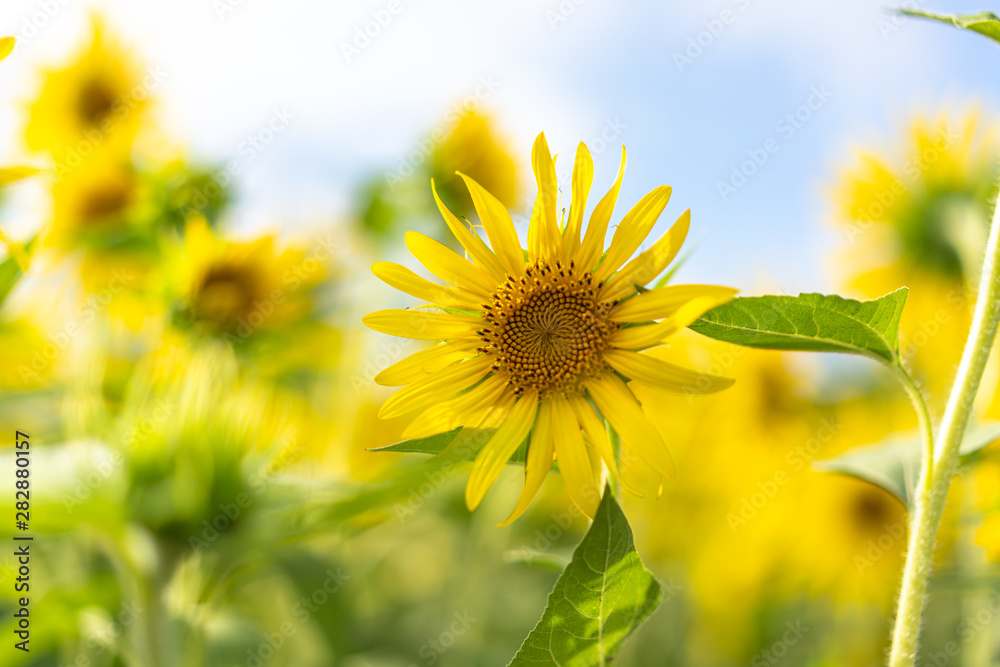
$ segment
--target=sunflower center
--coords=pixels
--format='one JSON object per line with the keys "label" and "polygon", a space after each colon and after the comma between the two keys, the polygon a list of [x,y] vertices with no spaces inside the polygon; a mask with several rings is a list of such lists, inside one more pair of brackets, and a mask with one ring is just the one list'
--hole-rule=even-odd
{"label": "sunflower center", "polygon": [[79,205],[79,213],[82,220],[88,223],[98,222],[121,215],[132,200],[131,184],[124,182],[114,181],[100,184],[85,193]]}
{"label": "sunflower center", "polygon": [[193,303],[194,313],[199,320],[218,330],[225,331],[235,328],[239,324],[240,318],[248,315],[252,310],[259,291],[256,276],[245,268],[236,266],[219,265],[211,268],[202,280],[197,290]]}
{"label": "sunflower center", "polygon": [[101,79],[96,78],[87,82],[81,89],[77,102],[77,112],[80,119],[88,127],[97,127],[111,112],[114,106],[116,98],[113,90]]}
{"label": "sunflower center", "polygon": [[598,298],[599,286],[590,272],[577,277],[559,262],[551,263],[539,260],[526,268],[526,276],[519,278],[509,277],[494,293],[490,304],[484,304],[484,317],[490,325],[479,332],[485,345],[480,351],[495,357],[494,368],[509,373],[509,382],[517,394],[531,389],[543,392],[554,389],[576,387],[581,380],[600,373],[606,366],[600,353],[610,346],[610,337],[618,327],[608,317],[614,302],[601,302]]}

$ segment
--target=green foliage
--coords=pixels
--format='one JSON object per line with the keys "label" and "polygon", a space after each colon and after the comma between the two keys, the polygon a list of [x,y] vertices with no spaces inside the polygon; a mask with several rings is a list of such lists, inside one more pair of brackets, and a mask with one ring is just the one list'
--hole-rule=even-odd
{"label": "green foliage", "polygon": [[[916,483],[921,461],[922,444],[919,433],[906,436],[894,436],[878,444],[855,448],[835,458],[814,463],[816,470],[841,473],[853,476],[876,485],[891,493],[909,507],[913,500],[912,492]],[[960,460],[968,460],[983,448],[1000,438],[1000,421],[982,422],[968,431],[960,450]]]}
{"label": "green foliage", "polygon": [[944,15],[912,9],[902,9],[900,13],[911,16],[930,19],[949,24],[978,33],[1000,43],[1000,17],[991,12],[984,12],[976,14],[958,15]]}
{"label": "green foliage", "polygon": [[737,298],[708,312],[689,327],[713,339],[754,348],[795,351],[836,352],[859,354],[893,365],[899,364],[898,344],[899,324],[908,290],[904,287],[877,299],[861,302],[834,295],[804,294],[797,296],[766,296]]}
{"label": "green foliage", "polygon": [[[1,262],[0,260],[0,305],[2,305],[11,291],[19,281],[23,275],[23,269],[16,256],[13,253]],[[33,239],[23,246],[25,257],[29,257],[35,244],[35,239]]]}
{"label": "green foliage", "polygon": [[525,640],[508,667],[527,667],[531,665],[554,665],[564,667],[587,667],[607,664],[613,659],[625,638],[641,625],[660,603],[662,596],[661,586],[642,563],[634,547],[631,529],[610,491],[606,487],[603,499],[590,529],[574,553],[571,561],[557,581],[540,621]]}

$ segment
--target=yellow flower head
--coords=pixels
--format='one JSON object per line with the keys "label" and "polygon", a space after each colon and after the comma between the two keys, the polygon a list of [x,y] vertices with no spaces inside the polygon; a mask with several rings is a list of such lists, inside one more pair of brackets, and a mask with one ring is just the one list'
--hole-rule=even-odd
{"label": "yellow flower head", "polygon": [[51,245],[66,247],[85,240],[107,242],[115,235],[125,232],[129,227],[129,210],[138,201],[140,189],[137,175],[129,165],[105,159],[91,161],[87,167],[76,170],[55,182],[52,187],[53,203],[52,228],[47,242]]}
{"label": "yellow flower head", "polygon": [[201,217],[190,221],[186,231],[184,260],[181,265],[183,292],[183,309],[195,327],[210,333],[241,341],[260,330],[271,330],[286,325],[308,314],[312,308],[309,291],[323,280],[325,271],[321,263],[297,249],[287,249],[279,254],[276,250],[274,237],[268,236],[249,242],[238,242],[219,239]]}
{"label": "yellow flower head", "polygon": [[901,285],[916,274],[923,275],[930,273],[954,282],[968,278],[967,259],[979,261],[990,213],[996,170],[994,157],[999,147],[995,124],[984,125],[976,112],[959,119],[942,116],[932,120],[917,116],[912,123],[909,138],[897,156],[886,159],[868,152],[860,153],[860,164],[851,171],[843,173],[836,188],[837,217],[844,225],[849,244],[848,261],[857,273],[890,267]]}
{"label": "yellow flower head", "polygon": [[41,92],[31,107],[26,133],[27,144],[34,150],[46,150],[52,153],[60,170],[65,167],[74,168],[78,162],[95,154],[109,153],[119,156],[128,151],[135,136],[150,92],[145,89],[141,73],[131,56],[106,35],[100,23],[95,21],[91,46],[67,69],[48,72]]}
{"label": "yellow flower head", "polygon": [[431,157],[431,172],[440,193],[453,204],[459,215],[471,214],[473,208],[471,200],[458,174],[460,172],[474,179],[506,206],[513,207],[519,205],[519,193],[516,164],[497,134],[490,117],[473,111],[469,111],[458,117],[446,138],[436,147]]}
{"label": "yellow flower head", "polygon": [[718,391],[732,381],[695,372],[639,352],[657,345],[736,293],[730,288],[700,285],[676,285],[647,290],[640,287],[662,273],[678,251],[688,231],[690,214],[687,210],[662,238],[630,261],[668,201],[672,189],[663,185],[643,197],[621,220],[606,251],[603,244],[624,174],[625,154],[613,188],[597,204],[584,233],[584,213],[593,178],[593,162],[587,146],[579,144],[572,176],[572,199],[566,219],[559,221],[555,166],[544,136],[538,135],[531,158],[539,190],[529,224],[527,250],[523,250],[508,210],[474,179],[462,174],[490,244],[465,227],[433,192],[442,216],[470,258],[466,259],[434,240],[412,231],[405,236],[408,249],[431,272],[451,285],[436,284],[395,263],[375,263],[373,272],[390,285],[445,311],[383,310],[366,316],[365,324],[378,332],[415,339],[444,341],[394,364],[375,376],[379,385],[404,386],[383,405],[379,416],[389,418],[422,411],[403,436],[418,438],[464,426],[471,429],[496,429],[476,457],[466,488],[466,504],[474,510],[522,442],[529,438],[523,493],[506,526],[527,508],[556,458],[570,498],[587,516],[593,516],[600,498],[602,464],[620,480],[617,458],[603,420],[607,420],[621,438],[623,450],[636,453],[662,476],[673,477],[673,462],[658,432],[645,416],[627,381],[632,379],[670,391],[688,394]]}

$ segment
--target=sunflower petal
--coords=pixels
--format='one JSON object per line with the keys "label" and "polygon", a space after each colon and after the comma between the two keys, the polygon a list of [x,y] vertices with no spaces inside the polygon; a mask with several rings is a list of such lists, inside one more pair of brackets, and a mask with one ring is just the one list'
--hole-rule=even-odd
{"label": "sunflower petal", "polygon": [[674,334],[688,326],[709,310],[719,305],[716,299],[712,297],[699,297],[685,303],[670,316],[655,324],[622,328],[615,332],[609,340],[614,347],[629,349],[641,349],[659,344],[662,340]]}
{"label": "sunflower petal", "polygon": [[698,299],[703,299],[705,304],[712,303],[712,308],[727,302],[733,298],[738,290],[722,286],[693,284],[695,285],[671,285],[647,291],[630,298],[612,309],[610,315],[611,319],[618,322],[646,322],[671,316],[688,303]]}
{"label": "sunflower petal", "polygon": [[441,343],[414,353],[395,363],[375,375],[374,381],[381,386],[400,386],[413,382],[454,363],[472,356],[481,342],[477,339],[465,339]]}
{"label": "sunflower petal", "polygon": [[379,418],[388,419],[404,415],[415,410],[429,406],[435,403],[447,401],[460,392],[478,383],[489,371],[493,359],[486,356],[480,356],[448,367],[410,384],[399,390],[383,403],[378,414]]}
{"label": "sunflower petal", "polygon": [[690,224],[690,210],[684,212],[667,233],[662,236],[652,247],[638,255],[610,278],[600,291],[599,296],[600,300],[610,300],[621,299],[637,291],[636,285],[644,286],[663,272],[679,251],[688,233]]}
{"label": "sunflower petal", "polygon": [[471,230],[445,206],[436,191],[433,179],[431,185],[433,197],[442,216],[452,233],[475,263],[488,272],[492,278],[499,283],[506,279],[505,271],[497,257],[476,233]]}
{"label": "sunflower petal", "polygon": [[15,45],[15,38],[11,37],[2,37],[0,40],[0,60],[5,59],[12,51]]}
{"label": "sunflower petal", "polygon": [[582,271],[588,271],[596,264],[604,249],[604,244],[608,225],[612,216],[623,179],[626,163],[626,151],[623,145],[620,165],[616,179],[612,187],[596,206],[593,212],[580,248],[576,255],[575,262],[578,269]]}
{"label": "sunflower petal", "polygon": [[701,373],[643,354],[626,350],[611,350],[603,353],[603,358],[616,370],[630,379],[673,393],[684,395],[703,394],[718,392],[732,385],[734,380],[713,375]]}
{"label": "sunflower petal", "polygon": [[462,257],[446,246],[435,240],[417,232],[406,232],[404,239],[406,246],[411,252],[430,272],[449,283],[473,292],[487,296],[491,294],[498,284],[486,271]]}
{"label": "sunflower petal", "polygon": [[672,190],[670,186],[663,185],[656,188],[644,196],[624,217],[616,230],[604,259],[595,271],[595,277],[602,282],[608,278],[626,262],[646,238],[669,200]]}
{"label": "sunflower petal", "polygon": [[581,396],[572,393],[568,398],[570,404],[579,423],[587,437],[591,446],[597,453],[614,476],[618,477],[619,469],[606,427],[597,415],[588,401]]}
{"label": "sunflower petal", "polygon": [[601,497],[600,488],[591,463],[579,424],[567,399],[556,393],[550,401],[555,450],[568,495],[575,505],[588,517],[593,518]]}
{"label": "sunflower petal", "polygon": [[450,307],[475,310],[480,310],[484,299],[480,295],[458,287],[447,285],[439,285],[421,277],[406,267],[392,262],[377,262],[372,267],[372,272],[385,283],[407,294],[432,303]]}
{"label": "sunflower petal", "polygon": [[479,418],[485,415],[502,395],[507,386],[507,377],[495,374],[486,377],[482,382],[465,393],[448,400],[434,404],[419,415],[402,433],[402,438],[411,439],[427,437],[477,422]]}
{"label": "sunflower petal", "polygon": [[507,273],[517,276],[524,274],[524,255],[510,214],[506,207],[495,197],[473,179],[459,172],[466,184],[471,196],[475,208],[492,246],[503,268]]}
{"label": "sunflower petal", "polygon": [[507,462],[527,435],[535,421],[538,405],[537,392],[531,391],[524,394],[514,405],[506,419],[483,449],[477,455],[467,482],[465,496],[467,506],[471,511],[478,507],[488,490],[497,479]]}
{"label": "sunflower petal", "polygon": [[547,401],[543,401],[539,409],[527,454],[525,466],[525,479],[517,505],[508,518],[497,526],[502,527],[509,525],[523,514],[533,500],[552,466],[554,455],[553,430],[550,409]]}
{"label": "sunflower petal", "polygon": [[563,233],[563,261],[567,264],[574,259],[581,244],[581,233],[587,201],[593,181],[593,162],[589,149],[581,141],[578,145],[571,181],[571,200],[567,225]]}
{"label": "sunflower petal", "polygon": [[410,309],[385,309],[368,314],[362,320],[365,325],[376,331],[390,335],[420,340],[443,340],[474,336],[483,325],[483,319],[476,317],[432,312]]}
{"label": "sunflower petal", "polygon": [[557,216],[557,206],[558,190],[554,163],[544,133],[539,133],[532,148],[532,166],[537,185],[537,193],[529,224],[528,239],[528,250],[530,259],[541,257],[554,257],[560,240]]}
{"label": "sunflower petal", "polygon": [[629,388],[614,374],[608,373],[598,379],[591,380],[586,383],[587,390],[601,412],[612,425],[624,441],[658,472],[671,479],[674,477],[674,465],[669,452],[658,432],[643,414],[641,407]]}

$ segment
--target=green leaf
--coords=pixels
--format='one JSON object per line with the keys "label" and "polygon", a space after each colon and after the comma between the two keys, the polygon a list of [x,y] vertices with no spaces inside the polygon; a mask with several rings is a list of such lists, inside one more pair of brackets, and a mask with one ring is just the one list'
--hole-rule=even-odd
{"label": "green leaf", "polygon": [[945,23],[981,34],[1000,44],[1000,17],[991,12],[984,12],[976,14],[960,15],[944,15],[912,9],[901,9],[900,13],[911,16],[930,19]]}
{"label": "green leaf", "polygon": [[656,609],[662,598],[661,586],[643,565],[634,547],[631,529],[610,491],[606,487],[603,499],[590,529],[574,552],[571,562],[556,582],[540,621],[527,637],[508,667],[526,667],[534,665],[553,665],[557,667],[588,667],[608,664],[615,656],[624,640]]}
{"label": "green leaf", "polygon": [[[876,485],[891,493],[909,507],[912,500],[912,494],[919,472],[923,448],[919,433],[892,437],[877,444],[855,448],[835,458],[816,462],[814,468],[821,471],[842,473],[853,476]],[[967,463],[980,450],[1000,438],[1000,421],[983,421],[968,431],[960,449],[960,460]]]}
{"label": "green leaf", "polygon": [[[403,441],[386,446],[368,450],[377,452],[419,453],[444,456],[457,460],[473,461],[479,451],[489,440],[495,432],[496,428],[480,429],[463,428],[459,427],[450,431],[424,438]],[[526,462],[527,438],[508,460],[508,463],[522,464]]]}
{"label": "green leaf", "polygon": [[546,570],[554,571],[561,573],[568,565],[570,561],[565,557],[529,549],[508,550],[503,555],[503,563],[510,565],[524,565]]}
{"label": "green leaf", "polygon": [[[22,263],[26,263],[29,260],[36,240],[32,239],[22,247],[16,248],[11,248],[11,255],[0,262],[0,304],[1,306],[11,291],[19,281],[23,275]],[[21,253],[22,257],[17,257],[16,253]]]}
{"label": "green leaf", "polygon": [[897,364],[899,324],[908,290],[904,287],[877,299],[865,301],[846,299],[836,295],[804,294],[797,296],[766,296],[737,298],[710,311],[689,327],[695,331],[714,339],[754,348],[800,351],[835,352],[860,354],[890,364]]}

